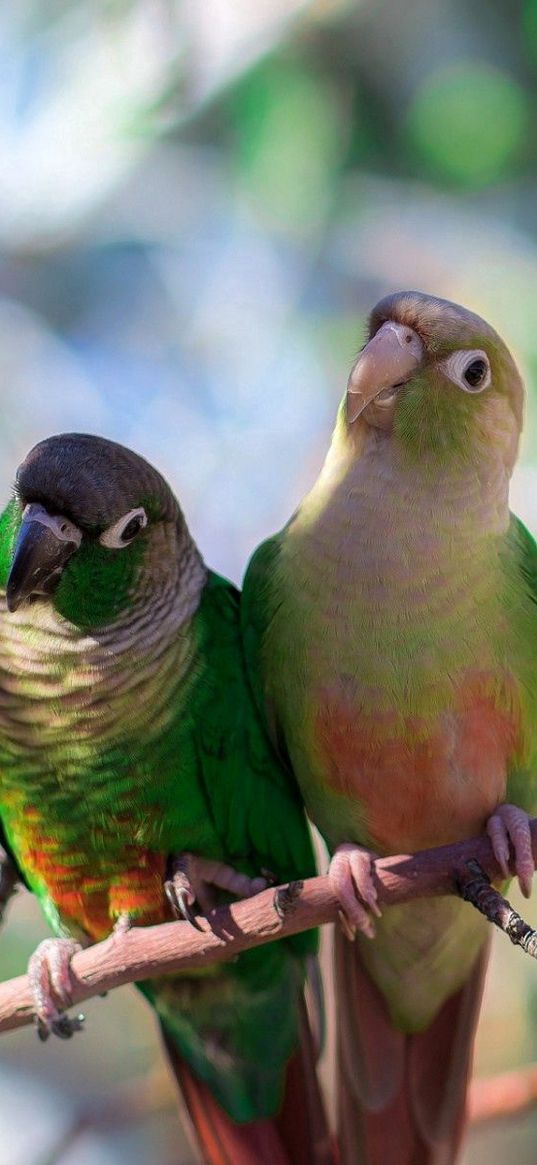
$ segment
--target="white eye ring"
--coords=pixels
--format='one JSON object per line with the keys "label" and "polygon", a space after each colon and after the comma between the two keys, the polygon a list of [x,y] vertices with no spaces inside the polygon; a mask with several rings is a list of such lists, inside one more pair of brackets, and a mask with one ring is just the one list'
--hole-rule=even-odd
{"label": "white eye ring", "polygon": [[[130,511],[109,527],[99,536],[99,541],[101,545],[111,549],[120,549],[125,547],[130,544],[140,531],[146,526],[148,521],[146,513],[142,506]],[[133,523],[132,533],[128,532],[129,523]]]}
{"label": "white eye ring", "polygon": [[[441,363],[441,367],[455,384],[468,393],[479,393],[488,388],[491,382],[491,372],[490,363],[487,355],[484,351],[463,349],[452,353],[446,360]],[[482,365],[481,379],[474,379],[479,369]],[[472,373],[472,365],[476,366]]]}

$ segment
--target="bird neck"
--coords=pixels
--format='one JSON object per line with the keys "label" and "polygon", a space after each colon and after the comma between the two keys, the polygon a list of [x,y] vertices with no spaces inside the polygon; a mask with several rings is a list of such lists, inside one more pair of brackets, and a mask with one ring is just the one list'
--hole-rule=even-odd
{"label": "bird neck", "polygon": [[[297,654],[300,691],[307,692],[309,684],[324,697],[333,690],[335,671],[353,703],[384,712],[396,707],[401,715],[428,717],[453,700],[453,676],[469,677],[476,666],[494,669],[505,654],[506,621],[501,612],[507,590],[499,544],[508,528],[509,516],[505,470],[484,474],[474,471],[436,475],[404,466],[384,435],[366,434],[360,458],[344,443],[333,443],[320,477],[283,534],[277,571],[278,605],[269,634]],[[297,697],[296,717],[307,716],[305,694]],[[283,620],[296,628],[294,649]],[[273,692],[277,707],[284,706],[278,690]]]}
{"label": "bird neck", "polygon": [[404,552],[426,557],[432,554],[452,557],[457,547],[462,552],[465,543],[485,545],[506,532],[509,522],[508,494],[510,472],[503,459],[490,448],[479,459],[441,464],[436,461],[424,459],[419,463],[408,460],[389,434],[365,426],[352,433],[338,424],[326,459],[318,479],[289,526],[300,537],[310,533],[327,541],[347,545],[352,557],[352,542],[363,550],[362,541],[367,543],[367,558],[374,569],[375,550],[382,556],[390,546],[394,556]]}
{"label": "bird neck", "polygon": [[[80,746],[98,732],[101,741],[112,741],[127,730],[137,735],[159,733],[165,726],[185,678],[194,666],[195,648],[194,621],[208,573],[195,544],[190,540],[171,568],[169,562],[155,586],[154,569],[150,584],[142,569],[131,603],[108,625],[93,631],[83,630],[60,615],[48,600],[23,605],[16,613],[8,614],[3,596],[0,605],[0,682],[10,694],[10,708],[0,709],[0,733],[25,745],[35,731],[39,731],[42,748],[63,749],[70,733],[74,733]],[[32,708],[31,722],[25,717],[24,708]]]}

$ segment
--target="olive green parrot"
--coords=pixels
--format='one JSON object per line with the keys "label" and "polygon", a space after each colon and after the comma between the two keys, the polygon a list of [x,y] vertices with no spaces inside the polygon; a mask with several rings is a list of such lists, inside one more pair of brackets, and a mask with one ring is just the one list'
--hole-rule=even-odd
{"label": "olive green parrot", "polygon": [[537,805],[537,547],[518,519],[509,512],[508,492],[522,425],[523,385],[508,349],[490,325],[462,307],[414,291],[385,297],[371,313],[367,340],[353,367],[328,454],[317,481],[282,531],[256,550],[245,577],[242,612],[245,652],[261,706],[279,754],[293,766],[308,811],[332,853],[330,874],[355,943],[336,935],[339,1121],[342,1165],[447,1165],[455,1159],[462,1134],[466,1087],[486,956],[487,923],[474,909],[454,897],[414,901],[379,913],[370,856],[404,853],[462,840],[487,828],[504,874],[511,844],[522,889],[529,894],[534,867],[527,816]]}

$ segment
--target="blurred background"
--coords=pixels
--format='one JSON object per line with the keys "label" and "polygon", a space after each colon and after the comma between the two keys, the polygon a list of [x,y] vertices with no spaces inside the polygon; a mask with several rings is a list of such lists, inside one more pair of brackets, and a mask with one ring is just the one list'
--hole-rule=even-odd
{"label": "blurred background", "polygon": [[[405,0],[105,0],[9,0],[0,9],[0,488],[6,497],[17,464],[33,442],[54,432],[76,429],[113,437],[148,456],[173,483],[208,562],[237,581],[256,542],[281,525],[317,473],[368,309],[387,291],[410,286],[455,299],[485,315],[509,342],[526,376],[529,393],[524,449],[513,487],[513,507],[537,531],[537,295],[537,0]],[[185,1165],[195,1160],[181,1136],[151,1016],[132,988],[87,1005],[87,1031],[68,1044],[39,1045],[31,1030],[2,1037],[0,1044],[0,1123],[3,1165]],[[530,961],[502,940],[497,941],[478,1042],[477,1071],[487,1075],[537,1058],[537,973]],[[471,1134],[464,1162],[530,1165],[537,1152],[537,1116]],[[0,978],[18,973],[46,930],[29,895],[18,895],[0,939]],[[112,1128],[100,1108],[111,1095],[125,1098],[132,1120]],[[136,1079],[144,1092],[148,1078],[156,1097],[153,1116],[136,1117]],[[101,1111],[94,1128],[76,1129],[79,1113]]]}

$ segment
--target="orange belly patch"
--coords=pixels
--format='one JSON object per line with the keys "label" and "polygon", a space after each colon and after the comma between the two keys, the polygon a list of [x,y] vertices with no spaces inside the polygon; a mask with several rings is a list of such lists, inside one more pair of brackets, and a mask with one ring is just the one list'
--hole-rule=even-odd
{"label": "orange belly patch", "polygon": [[359,805],[368,842],[384,852],[401,852],[455,841],[480,830],[488,816],[505,796],[507,770],[519,750],[520,715],[512,684],[508,681],[492,687],[489,676],[474,672],[459,687],[451,707],[425,718],[375,710],[372,700],[351,701],[344,695],[325,691],[320,699],[315,728],[330,788]]}
{"label": "orange belly patch", "polygon": [[91,855],[80,855],[70,848],[66,864],[65,848],[55,838],[46,835],[31,809],[26,818],[27,827],[21,854],[22,863],[31,878],[33,874],[45,885],[48,895],[65,921],[83,929],[93,940],[100,940],[109,933],[120,914],[126,913],[139,925],[155,924],[169,918],[163,887],[165,872],[165,855],[133,846],[125,847],[115,861],[105,864],[96,857],[92,863]]}

